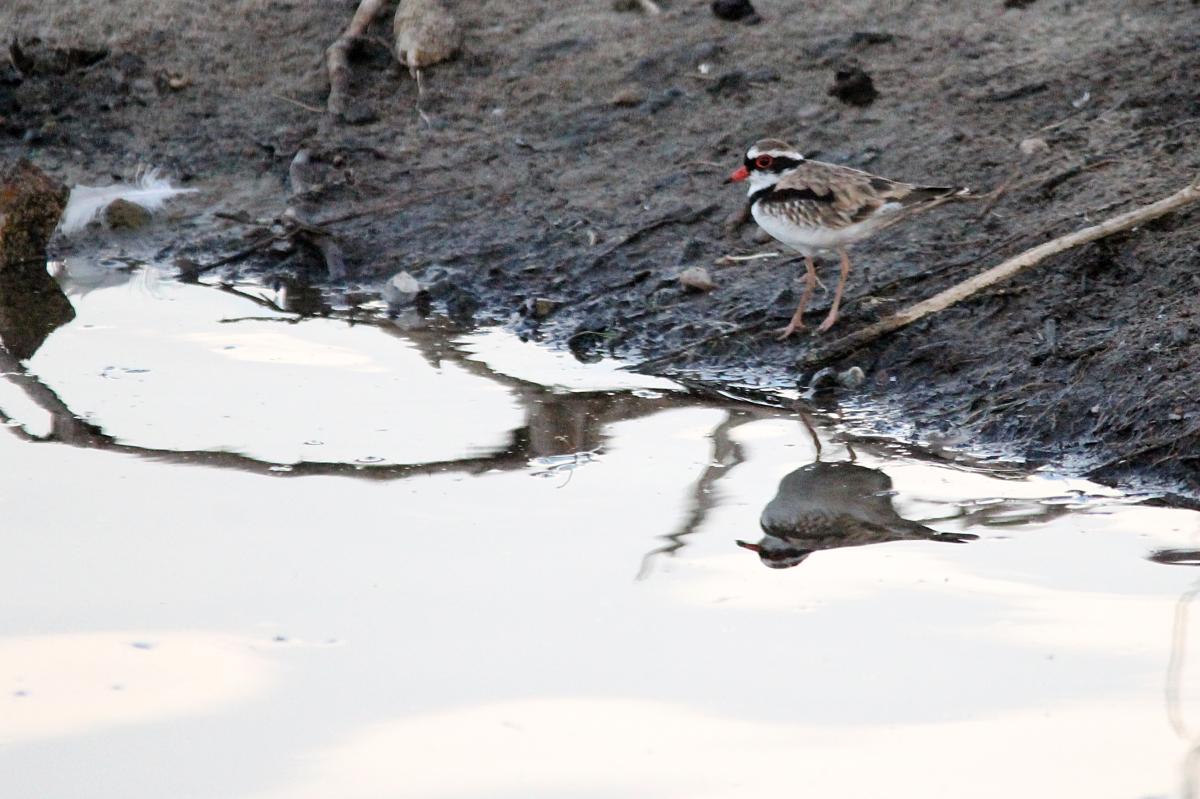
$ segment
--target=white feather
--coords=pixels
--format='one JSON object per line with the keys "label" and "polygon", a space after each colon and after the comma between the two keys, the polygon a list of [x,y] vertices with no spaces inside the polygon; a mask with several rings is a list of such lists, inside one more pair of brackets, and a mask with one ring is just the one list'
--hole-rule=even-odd
{"label": "white feather", "polygon": [[162,177],[157,169],[150,169],[141,175],[134,184],[116,184],[98,187],[78,185],[72,189],[60,223],[62,234],[70,235],[84,228],[111,203],[119,199],[135,203],[152,212],[159,210],[167,200],[178,195],[197,191],[197,189],[186,189],[173,187],[169,179]]}

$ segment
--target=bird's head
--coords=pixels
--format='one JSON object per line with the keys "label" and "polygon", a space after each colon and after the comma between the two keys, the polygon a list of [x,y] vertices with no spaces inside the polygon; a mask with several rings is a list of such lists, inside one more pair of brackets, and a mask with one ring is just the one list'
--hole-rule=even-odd
{"label": "bird's head", "polygon": [[774,184],[804,161],[804,156],[787,143],[779,140],[765,139],[757,142],[750,147],[741,166],[730,175],[730,181],[734,182],[749,181],[749,194]]}
{"label": "bird's head", "polygon": [[764,565],[776,569],[790,568],[800,564],[812,553],[813,549],[800,547],[786,540],[767,535],[757,544],[739,540],[735,541],[737,545],[756,553]]}

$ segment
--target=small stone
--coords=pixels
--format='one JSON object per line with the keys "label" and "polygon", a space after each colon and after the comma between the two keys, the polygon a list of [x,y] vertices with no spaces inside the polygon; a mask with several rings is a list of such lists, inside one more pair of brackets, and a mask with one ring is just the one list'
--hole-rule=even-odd
{"label": "small stone", "polygon": [[559,307],[560,302],[547,298],[539,297],[533,299],[531,306],[532,315],[538,319],[543,319],[549,316],[555,310]]}
{"label": "small stone", "polygon": [[865,381],[865,373],[859,366],[852,366],[838,375],[838,383],[844,387],[850,389],[854,389],[860,387]]}
{"label": "small stone", "polygon": [[618,107],[634,107],[639,105],[643,102],[645,98],[638,90],[632,87],[623,87],[613,94],[609,101],[611,105]]}
{"label": "small stone", "polygon": [[394,311],[412,304],[421,290],[420,282],[406,271],[401,271],[392,277],[383,287],[381,293],[382,298],[390,309]]}
{"label": "small stone", "polygon": [[733,94],[742,91],[747,88],[747,77],[745,73],[740,70],[734,70],[720,75],[712,84],[707,87],[707,91],[711,94],[717,95],[724,94]]}
{"label": "small stone", "polygon": [[152,216],[150,211],[134,202],[124,199],[118,199],[110,203],[104,212],[105,221],[112,230],[137,230],[144,227],[150,223]]}
{"label": "small stone", "polygon": [[711,6],[713,14],[720,19],[728,21],[739,21],[748,19],[753,16],[757,16],[753,5],[747,0],[714,0]]}
{"label": "small stone", "polygon": [[1048,152],[1050,148],[1048,144],[1043,138],[1037,137],[1030,137],[1023,140],[1019,143],[1019,150],[1023,155],[1030,156]]}
{"label": "small stone", "polygon": [[621,12],[632,12],[640,9],[639,3],[635,0],[613,0],[612,6],[614,11]]}
{"label": "small stone", "polygon": [[834,83],[829,90],[828,94],[847,104],[862,107],[869,106],[878,96],[878,92],[875,88],[871,77],[859,64],[847,64],[836,70]]}
{"label": "small stone", "polygon": [[190,86],[192,82],[187,76],[176,74],[168,75],[167,82],[167,87],[174,91],[179,91]]}
{"label": "small stone", "polygon": [[678,279],[681,285],[688,289],[701,292],[707,292],[712,290],[716,285],[713,281],[709,273],[705,268],[696,266],[685,269],[679,274]]}

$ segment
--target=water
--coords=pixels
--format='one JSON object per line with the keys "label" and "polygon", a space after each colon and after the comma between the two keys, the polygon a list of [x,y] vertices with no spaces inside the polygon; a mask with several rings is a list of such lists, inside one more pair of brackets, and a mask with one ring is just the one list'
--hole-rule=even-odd
{"label": "water", "polygon": [[[1195,624],[1186,611],[1198,574],[1160,561],[1200,543],[1200,517],[1087,483],[990,464],[927,458],[887,442],[853,442],[829,419],[807,421],[794,411],[694,399],[669,382],[578,363],[493,330],[470,335],[313,319],[268,308],[252,286],[238,294],[135,276],[112,285],[68,286],[76,313],[0,383],[0,464],[0,796],[23,799],[354,799],[370,797],[739,797],[776,794],[848,797],[1189,797],[1186,757],[1200,721]],[[815,511],[849,518],[830,531]],[[758,526],[767,504],[774,537]]]}

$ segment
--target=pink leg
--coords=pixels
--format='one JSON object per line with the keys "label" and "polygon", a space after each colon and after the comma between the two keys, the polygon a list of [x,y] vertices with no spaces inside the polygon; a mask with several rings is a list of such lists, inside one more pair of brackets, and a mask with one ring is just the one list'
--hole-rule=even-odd
{"label": "pink leg", "polygon": [[816,332],[824,332],[830,329],[838,319],[840,303],[851,265],[847,252],[844,248],[839,248],[839,253],[841,257],[841,265],[839,281],[836,288],[832,304],[827,317],[818,328]]}
{"label": "pink leg", "polygon": [[802,318],[815,286],[818,281],[813,258],[809,256],[805,256],[806,273],[805,278],[805,286],[797,308],[787,326],[778,333],[777,340],[785,340],[797,330],[803,328]]}

